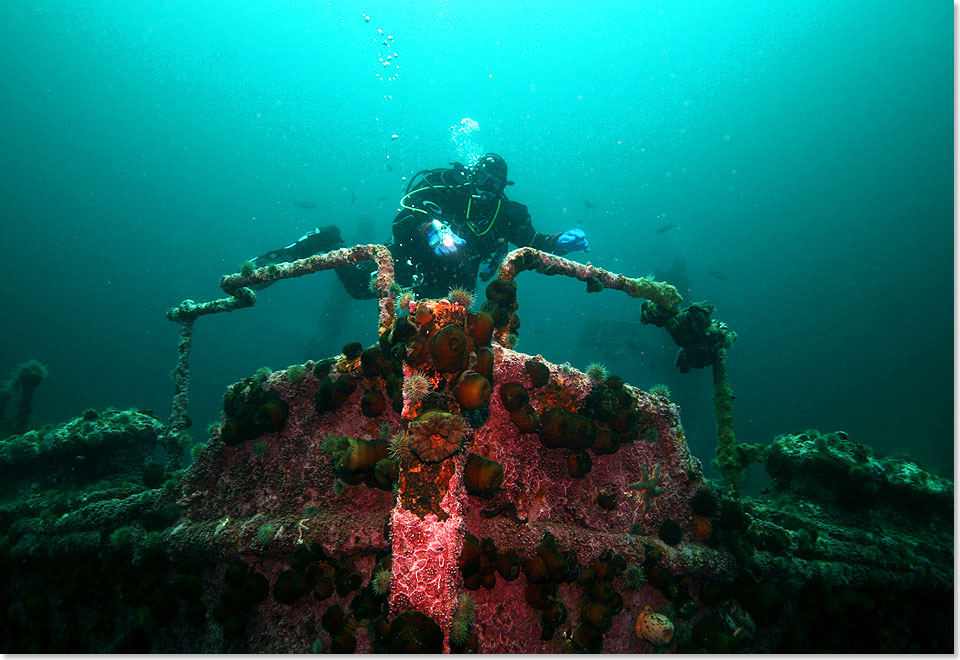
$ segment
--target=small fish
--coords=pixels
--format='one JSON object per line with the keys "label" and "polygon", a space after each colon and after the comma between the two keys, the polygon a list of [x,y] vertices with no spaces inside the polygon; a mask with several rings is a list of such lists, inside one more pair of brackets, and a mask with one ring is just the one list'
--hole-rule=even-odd
{"label": "small fish", "polygon": [[708,270],[707,273],[713,277],[717,279],[725,281],[729,279],[727,274],[720,271],[712,270]]}
{"label": "small fish", "polygon": [[352,191],[351,196],[350,203],[353,204],[355,203],[356,197],[356,193]]}
{"label": "small fish", "polygon": [[592,209],[596,209],[598,207],[588,199],[585,199],[585,206],[588,208]]}
{"label": "small fish", "polygon": [[678,227],[678,225],[674,223],[669,223],[664,225],[663,225],[656,230],[656,234],[662,234],[674,228]]}
{"label": "small fish", "polygon": [[306,209],[313,209],[317,207],[314,203],[307,201],[295,201],[294,204],[295,206]]}

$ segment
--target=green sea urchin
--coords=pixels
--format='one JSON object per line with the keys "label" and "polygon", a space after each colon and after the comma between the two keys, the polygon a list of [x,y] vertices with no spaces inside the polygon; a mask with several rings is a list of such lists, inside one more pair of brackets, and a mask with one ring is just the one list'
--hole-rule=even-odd
{"label": "green sea urchin", "polygon": [[471,309],[474,303],[474,293],[463,287],[455,287],[450,289],[447,298],[450,302],[459,304],[468,310]]}
{"label": "green sea urchin", "polygon": [[381,569],[374,573],[372,581],[373,587],[376,592],[381,595],[387,594],[390,590],[390,585],[392,577],[391,570]]}
{"label": "green sea urchin", "polygon": [[661,397],[668,400],[670,399],[671,392],[668,386],[664,384],[655,384],[650,388],[649,392],[651,395]]}
{"label": "green sea urchin", "polygon": [[475,604],[471,596],[467,594],[460,594],[458,602],[458,606],[453,618],[451,625],[451,642],[459,646],[465,645],[466,641],[474,621],[475,609]]}
{"label": "green sea urchin", "polygon": [[413,372],[405,379],[403,387],[404,395],[411,404],[415,404],[420,402],[429,394],[432,389],[432,384],[428,378],[419,372]]}
{"label": "green sea urchin", "polygon": [[402,462],[406,461],[410,456],[411,449],[410,446],[410,436],[404,431],[399,431],[390,438],[389,443],[389,455],[396,460]]}
{"label": "green sea urchin", "polygon": [[586,374],[590,381],[597,383],[603,382],[607,377],[607,371],[605,366],[601,363],[592,363],[587,367]]}

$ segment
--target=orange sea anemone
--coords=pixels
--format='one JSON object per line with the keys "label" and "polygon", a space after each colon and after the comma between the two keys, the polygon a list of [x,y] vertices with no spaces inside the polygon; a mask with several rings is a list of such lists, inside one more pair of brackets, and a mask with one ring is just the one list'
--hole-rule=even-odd
{"label": "orange sea anemone", "polygon": [[543,445],[549,448],[567,447],[577,450],[588,448],[594,441],[596,437],[596,427],[590,419],[576,413],[572,413],[562,408],[556,407],[545,410],[541,418],[542,428],[540,438]]}
{"label": "orange sea anemone", "polygon": [[385,398],[381,392],[377,390],[368,390],[361,399],[360,405],[362,414],[368,417],[376,417],[383,413],[386,407],[386,402]]}
{"label": "orange sea anemone", "polygon": [[574,478],[581,478],[587,475],[592,468],[592,461],[588,453],[583,451],[572,453],[567,456],[567,465],[570,476]]}
{"label": "orange sea anemone", "polygon": [[474,410],[486,405],[490,397],[492,391],[492,387],[489,381],[483,376],[475,372],[466,372],[454,388],[453,393],[462,408],[468,410]]}
{"label": "orange sea anemone", "polygon": [[471,312],[468,316],[467,325],[467,330],[477,346],[488,346],[491,341],[494,325],[494,320],[492,316],[485,312],[479,312],[475,313]]}
{"label": "orange sea anemone", "polygon": [[527,374],[531,379],[532,387],[535,388],[545,386],[549,381],[550,372],[548,367],[542,362],[532,359],[525,362],[525,370]]}
{"label": "orange sea anemone", "polygon": [[515,382],[508,382],[500,385],[499,390],[500,398],[504,408],[508,411],[515,411],[527,404],[529,400],[529,396],[526,389],[519,383]]}
{"label": "orange sea anemone", "polygon": [[512,308],[513,303],[516,301],[516,283],[511,280],[507,280],[495,279],[488,284],[485,291],[487,299],[495,302],[502,307]]}
{"label": "orange sea anemone", "polygon": [[474,453],[469,453],[463,475],[464,486],[469,494],[485,497],[489,497],[496,493],[503,481],[504,476],[502,466],[497,461],[491,460]]}
{"label": "orange sea anemone", "polygon": [[521,570],[521,560],[518,554],[514,551],[508,551],[499,555],[496,560],[495,564],[497,571],[504,580],[508,581],[512,581],[519,577]]}
{"label": "orange sea anemone", "polygon": [[472,369],[492,382],[494,374],[494,354],[492,350],[488,348],[477,348],[475,352],[476,358],[472,366]]}
{"label": "orange sea anemone", "polygon": [[520,408],[510,412],[510,419],[521,433],[530,433],[534,432],[539,428],[540,422],[540,417],[534,408],[528,403]]}
{"label": "orange sea anemone", "polygon": [[468,339],[462,328],[456,325],[448,324],[439,330],[434,336],[430,343],[430,349],[435,368],[439,371],[456,373],[463,369],[468,346]]}

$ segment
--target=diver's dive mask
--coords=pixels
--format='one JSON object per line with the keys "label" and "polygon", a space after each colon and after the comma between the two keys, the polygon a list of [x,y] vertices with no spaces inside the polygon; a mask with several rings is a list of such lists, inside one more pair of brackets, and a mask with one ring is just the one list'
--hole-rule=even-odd
{"label": "diver's dive mask", "polygon": [[471,169],[471,179],[477,190],[477,196],[486,199],[494,198],[500,195],[505,187],[511,183],[507,179],[507,165],[503,158],[496,154],[485,154]]}

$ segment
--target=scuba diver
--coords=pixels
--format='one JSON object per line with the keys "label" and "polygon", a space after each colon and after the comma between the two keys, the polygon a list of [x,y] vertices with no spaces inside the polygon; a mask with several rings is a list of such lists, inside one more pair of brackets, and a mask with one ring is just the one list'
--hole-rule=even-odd
{"label": "scuba diver", "polygon": [[[556,234],[541,234],[534,229],[526,206],[506,198],[503,190],[514,182],[507,180],[507,164],[498,154],[487,153],[470,168],[452,162],[452,167],[424,170],[413,176],[400,202],[400,210],[393,222],[392,239],[387,245],[394,257],[397,283],[412,288],[420,298],[443,298],[451,288],[460,287],[474,291],[478,276],[485,282],[495,275],[511,245],[527,246],[561,255],[576,251],[589,252],[589,243],[582,229],[572,229]],[[252,261],[254,268],[282,261],[292,261],[344,246],[337,226],[327,226],[311,231],[287,247],[264,254]],[[374,262],[370,260],[353,265],[337,267],[336,271],[349,295],[357,300],[376,297],[370,286],[371,275],[376,271]]]}

